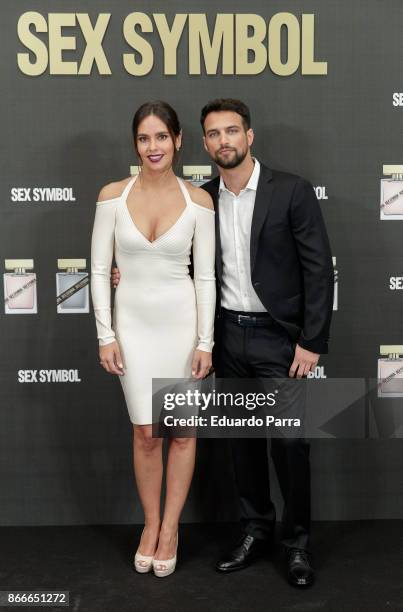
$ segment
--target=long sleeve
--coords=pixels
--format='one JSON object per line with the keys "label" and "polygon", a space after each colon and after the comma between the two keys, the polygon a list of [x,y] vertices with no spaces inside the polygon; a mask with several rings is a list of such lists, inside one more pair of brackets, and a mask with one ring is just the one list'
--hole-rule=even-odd
{"label": "long sleeve", "polygon": [[315,193],[311,184],[303,179],[298,180],[291,205],[291,221],[304,280],[304,326],[297,344],[306,349],[318,353],[328,353],[328,348],[329,331],[332,314],[334,282],[334,274],[330,246],[322,214]]}
{"label": "long sleeve", "polygon": [[215,273],[215,228],[214,211],[203,207],[193,203],[196,216],[196,222],[193,240],[193,254],[194,282],[196,295],[198,328],[198,340],[197,349],[211,353],[214,342],[214,323],[216,296]]}
{"label": "long sleeve", "polygon": [[98,341],[101,346],[109,344],[115,340],[115,333],[112,328],[111,317],[111,286],[110,281],[111,273],[111,269],[114,247],[115,217],[117,203],[118,199],[97,202],[91,244],[91,292],[96,323]]}

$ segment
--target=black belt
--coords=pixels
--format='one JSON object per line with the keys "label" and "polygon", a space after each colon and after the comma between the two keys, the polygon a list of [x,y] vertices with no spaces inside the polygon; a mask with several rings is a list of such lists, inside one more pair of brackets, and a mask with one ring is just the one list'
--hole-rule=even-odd
{"label": "black belt", "polygon": [[225,309],[221,307],[222,318],[232,321],[241,326],[246,327],[268,327],[273,325],[274,320],[269,313],[254,313],[238,312]]}

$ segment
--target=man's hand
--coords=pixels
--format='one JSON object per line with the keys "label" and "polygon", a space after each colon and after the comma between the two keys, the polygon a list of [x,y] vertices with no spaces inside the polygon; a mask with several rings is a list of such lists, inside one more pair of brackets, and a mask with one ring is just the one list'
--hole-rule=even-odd
{"label": "man's hand", "polygon": [[117,267],[113,267],[115,268],[112,268],[111,277],[112,286],[116,289],[120,281],[120,272],[118,268]]}
{"label": "man's hand", "polygon": [[289,377],[295,377],[299,379],[306,375],[315,368],[319,360],[320,355],[307,350],[301,347],[297,343],[295,351],[294,359],[289,371]]}

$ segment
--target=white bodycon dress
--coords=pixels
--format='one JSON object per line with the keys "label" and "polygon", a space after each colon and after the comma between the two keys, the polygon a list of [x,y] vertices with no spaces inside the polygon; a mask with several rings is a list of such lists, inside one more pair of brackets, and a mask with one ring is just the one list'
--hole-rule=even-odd
{"label": "white bodycon dress", "polygon": [[[215,302],[215,236],[214,211],[193,202],[185,185],[178,179],[186,206],[179,218],[163,235],[151,242],[138,230],[127,208],[127,196],[136,179],[135,176],[128,184],[120,197],[97,203],[91,245],[91,291],[99,344],[104,345],[117,340],[121,350],[125,374],[119,377],[122,385],[130,418],[133,424],[152,424],[152,378],[191,378],[191,365],[195,348],[212,351]],[[115,293],[113,318],[111,314],[111,266],[113,255],[122,276]],[[189,274],[190,252],[193,246],[194,281]]]}

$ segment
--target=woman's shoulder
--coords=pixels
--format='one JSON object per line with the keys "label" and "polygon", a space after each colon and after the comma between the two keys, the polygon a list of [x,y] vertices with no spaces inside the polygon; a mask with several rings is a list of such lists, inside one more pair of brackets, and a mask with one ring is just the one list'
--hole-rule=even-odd
{"label": "woman's shoulder", "polygon": [[102,187],[99,193],[97,201],[99,203],[105,202],[116,199],[120,198],[125,188],[132,178],[131,176],[126,178],[118,181],[112,182]]}
{"label": "woman's shoulder", "polygon": [[191,182],[184,180],[185,187],[186,187],[193,203],[210,210],[214,212],[214,206],[213,201],[209,193],[203,189],[199,187],[194,186]]}

